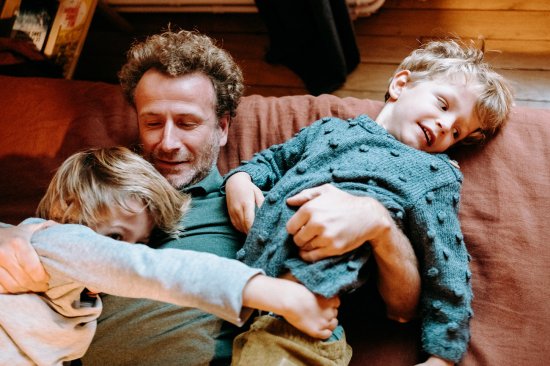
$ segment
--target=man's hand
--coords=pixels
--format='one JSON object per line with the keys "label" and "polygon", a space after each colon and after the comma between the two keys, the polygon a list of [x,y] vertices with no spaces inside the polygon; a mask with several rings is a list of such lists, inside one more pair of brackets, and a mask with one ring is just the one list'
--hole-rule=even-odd
{"label": "man's hand", "polygon": [[243,233],[247,233],[252,225],[255,217],[255,208],[261,206],[264,200],[263,194],[259,188],[253,184],[249,175],[243,172],[239,172],[231,176],[227,181],[225,189],[228,212],[232,223],[235,228]]}
{"label": "man's hand", "polygon": [[301,206],[287,223],[287,231],[294,236],[294,241],[299,248],[301,258],[306,261],[316,261],[328,257],[344,254],[360,246],[367,241],[376,239],[387,229],[388,223],[383,221],[386,217],[378,213],[381,209],[386,210],[377,201],[369,197],[357,197],[343,191],[329,184],[305,190],[287,200],[288,204],[292,206]]}
{"label": "man's hand", "polygon": [[29,224],[0,229],[0,293],[42,292],[47,290],[49,277],[41,263],[36,252],[29,242],[34,232],[52,225],[54,221],[49,221],[38,224]]}
{"label": "man's hand", "polygon": [[373,255],[377,265],[377,287],[385,303],[388,317],[401,322],[410,321],[416,314],[416,309],[420,295],[420,277],[416,256],[408,239],[397,226],[384,206],[374,198],[365,196],[361,197],[351,195],[329,184],[305,190],[287,200],[288,205],[301,206],[287,223],[287,231],[294,236],[294,241],[300,249],[299,254],[304,261],[316,261],[331,256],[344,254],[360,246],[368,241],[373,248]]}

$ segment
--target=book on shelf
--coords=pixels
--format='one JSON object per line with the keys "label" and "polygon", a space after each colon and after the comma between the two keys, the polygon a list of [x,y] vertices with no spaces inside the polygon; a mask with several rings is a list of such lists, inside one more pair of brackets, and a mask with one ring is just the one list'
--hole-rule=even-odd
{"label": "book on shelf", "polygon": [[13,25],[11,29],[11,38],[26,39],[33,42],[37,49],[55,64],[62,68],[63,76],[69,79],[73,76],[98,0],[5,0],[0,2],[1,6],[0,18],[5,19],[13,18]]}
{"label": "book on shelf", "polygon": [[97,0],[61,0],[44,49],[44,54],[62,67],[65,78],[72,78],[79,57],[97,4]]}
{"label": "book on shelf", "polygon": [[28,40],[32,41],[38,50],[42,51],[45,44],[58,7],[57,1],[45,0],[22,0],[16,13],[11,33],[11,38]]}

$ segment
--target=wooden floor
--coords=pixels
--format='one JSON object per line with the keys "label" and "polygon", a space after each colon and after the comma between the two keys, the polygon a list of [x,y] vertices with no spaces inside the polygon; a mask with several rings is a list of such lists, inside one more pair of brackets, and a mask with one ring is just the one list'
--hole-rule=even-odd
{"label": "wooden floor", "polygon": [[[515,90],[517,104],[550,109],[550,15],[550,0],[529,1],[501,0],[486,1],[472,0],[387,0],[382,8],[375,14],[354,21],[357,43],[360,49],[361,63],[349,76],[345,84],[333,94],[382,100],[388,80],[399,61],[421,42],[431,38],[454,36],[474,40],[486,50],[486,57],[495,68],[512,82]],[[157,32],[169,23],[182,28],[199,30],[217,39],[222,46],[231,52],[243,69],[247,86],[247,94],[257,94],[278,96],[307,93],[303,83],[295,74],[284,66],[268,64],[263,58],[269,42],[266,29],[258,14],[205,14],[171,13],[159,14],[125,13],[119,14],[133,29],[125,31],[103,12],[99,11],[95,16],[75,75],[76,79],[98,80],[116,82],[116,72],[124,60],[124,53],[132,41]]]}

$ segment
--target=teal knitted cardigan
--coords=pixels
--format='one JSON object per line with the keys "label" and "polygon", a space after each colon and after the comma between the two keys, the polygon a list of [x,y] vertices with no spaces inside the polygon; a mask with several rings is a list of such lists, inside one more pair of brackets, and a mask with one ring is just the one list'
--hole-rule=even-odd
{"label": "teal knitted cardigan", "polygon": [[461,232],[458,213],[462,176],[455,163],[444,154],[429,154],[401,143],[365,114],[347,121],[326,117],[303,129],[286,143],[270,147],[228,174],[225,179],[234,173],[242,171],[248,173],[259,188],[268,192],[264,203],[260,208],[244,245],[236,256],[250,266],[261,268],[269,275],[277,276],[288,270],[310,290],[327,297],[354,289],[364,283],[366,276],[365,264],[370,257],[371,249],[368,244],[342,256],[332,257],[313,263],[307,263],[299,259],[297,250],[284,225],[297,209],[286,204],[286,199],[305,189],[328,183],[355,195],[368,195],[380,201],[409,238],[421,263],[422,291],[420,303],[422,323],[422,346],[427,353],[458,362],[465,352],[469,338],[469,320],[472,316],[471,301],[471,274],[468,263],[470,259]]}

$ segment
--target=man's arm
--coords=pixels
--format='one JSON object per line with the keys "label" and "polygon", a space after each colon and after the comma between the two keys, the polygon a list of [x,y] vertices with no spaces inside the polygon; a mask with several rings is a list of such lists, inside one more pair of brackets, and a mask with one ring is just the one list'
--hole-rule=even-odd
{"label": "man's arm", "polygon": [[30,243],[30,238],[34,232],[52,224],[51,221],[39,224],[31,224],[16,226],[7,226],[3,224],[0,228],[0,293],[41,292],[47,290],[49,277],[41,263],[37,254]]}
{"label": "man's arm", "polygon": [[362,245],[366,242],[370,242],[377,265],[378,277],[378,289],[386,305],[388,317],[401,322],[411,320],[416,314],[416,310],[420,295],[420,278],[417,259],[408,239],[397,226],[384,206],[372,197],[357,197],[328,184],[322,186],[305,190],[287,201],[288,205],[301,206],[296,213],[287,223],[287,229],[294,237],[294,241],[300,248],[300,256],[307,261],[315,261],[328,257],[346,253]]}
{"label": "man's arm", "polygon": [[370,240],[377,266],[377,287],[386,305],[387,317],[400,322],[407,322],[413,319],[417,313],[417,306],[420,298],[421,284],[418,262],[410,241],[398,227],[385,208],[377,201],[369,197],[358,198],[372,200],[366,204],[378,205],[379,217],[381,221],[379,234]]}

